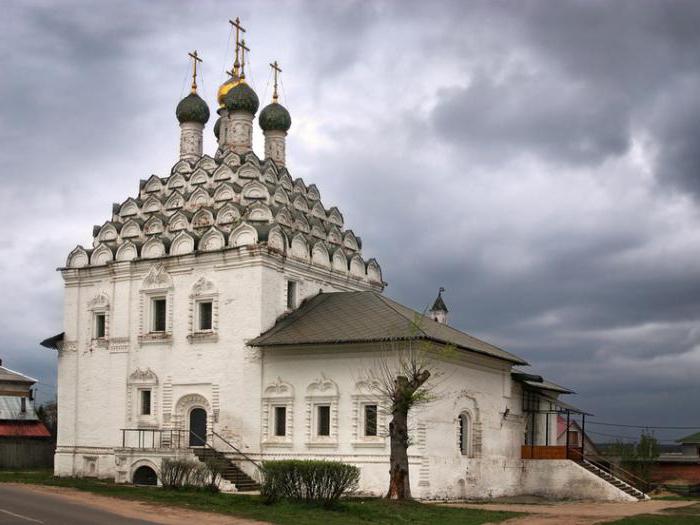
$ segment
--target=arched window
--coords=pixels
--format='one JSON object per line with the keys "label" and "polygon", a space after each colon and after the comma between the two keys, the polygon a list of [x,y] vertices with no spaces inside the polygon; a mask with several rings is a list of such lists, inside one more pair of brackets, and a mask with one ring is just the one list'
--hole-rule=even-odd
{"label": "arched window", "polygon": [[461,455],[470,456],[470,447],[471,421],[469,415],[466,413],[461,413],[458,418],[458,444]]}

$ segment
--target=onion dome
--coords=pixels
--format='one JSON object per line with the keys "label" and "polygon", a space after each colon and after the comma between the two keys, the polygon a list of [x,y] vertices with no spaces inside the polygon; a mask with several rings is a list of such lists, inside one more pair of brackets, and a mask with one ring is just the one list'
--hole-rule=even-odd
{"label": "onion dome", "polygon": [[214,134],[217,139],[219,139],[221,122],[221,117],[219,117],[216,121],[213,128]]}
{"label": "onion dome", "polygon": [[223,108],[225,105],[224,100],[227,93],[236,85],[241,81],[238,77],[231,77],[218,88],[217,95],[217,101],[219,105],[219,108]]}
{"label": "onion dome", "polygon": [[224,98],[224,104],[227,110],[232,111],[245,111],[255,115],[259,107],[259,100],[257,95],[255,92],[245,81],[242,80],[229,89]]}
{"label": "onion dome", "polygon": [[181,100],[177,106],[176,111],[176,117],[180,123],[189,122],[195,122],[205,124],[209,120],[210,114],[209,108],[204,100],[195,93],[191,93]]}
{"label": "onion dome", "polygon": [[277,102],[273,102],[264,108],[259,115],[259,126],[265,131],[288,131],[291,126],[291,117],[287,109]]}

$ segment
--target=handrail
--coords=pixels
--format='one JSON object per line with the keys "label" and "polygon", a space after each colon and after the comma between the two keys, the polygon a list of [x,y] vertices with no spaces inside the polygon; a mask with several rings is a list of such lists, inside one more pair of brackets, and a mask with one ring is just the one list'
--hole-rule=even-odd
{"label": "handrail", "polygon": [[261,466],[253,459],[245,453],[243,452],[219,434],[216,431],[212,430],[212,435],[218,438],[231,448],[238,454],[245,458],[249,462],[253,464],[257,469],[261,469]]}
{"label": "handrail", "polygon": [[[256,461],[225,438],[213,430],[205,439],[192,430],[178,429],[136,428],[127,428],[121,429],[122,435],[122,447],[127,448],[127,434],[136,433],[138,448],[148,448],[149,443],[152,448],[163,448],[163,435],[171,437],[166,448],[194,448],[189,443],[189,437],[194,437],[202,443],[202,446],[206,447],[216,452],[220,452],[214,445],[214,438],[218,438],[245,460],[253,465],[257,470],[261,470],[261,465]],[[150,432],[150,439],[145,438]],[[209,441],[209,436],[211,436],[211,444]],[[156,434],[158,434],[158,438],[156,441]],[[176,441],[172,438],[176,436]]]}
{"label": "handrail", "polygon": [[644,493],[649,489],[649,483],[638,476],[616,464],[613,467],[614,472],[606,469],[604,465],[586,456],[577,450],[578,453],[581,460],[589,463],[595,467],[608,473],[613,476],[618,478],[632,487],[641,492]]}

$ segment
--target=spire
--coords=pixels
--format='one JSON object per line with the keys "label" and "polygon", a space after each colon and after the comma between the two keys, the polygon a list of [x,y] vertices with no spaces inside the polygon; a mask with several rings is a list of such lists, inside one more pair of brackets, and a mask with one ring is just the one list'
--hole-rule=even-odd
{"label": "spire", "polygon": [[442,292],[446,291],[444,287],[440,287],[438,295],[434,302],[432,307],[429,312],[431,318],[437,322],[443,324],[447,324],[447,318],[448,310],[446,306],[442,297]]}
{"label": "spire", "polygon": [[286,139],[287,132],[291,126],[291,117],[287,109],[278,102],[278,74],[282,71],[276,60],[274,63],[269,64],[274,73],[274,89],[271,103],[266,106],[261,112],[259,118],[259,123],[265,137],[265,159],[271,159],[279,166],[284,166],[286,162]]}
{"label": "spire", "polygon": [[193,50],[195,51],[187,54],[193,59],[193,69],[191,91],[192,95],[197,93],[197,85],[196,81],[197,73],[197,63],[203,61],[198,55],[197,50]]}
{"label": "spire", "polygon": [[239,57],[240,39],[240,32],[245,33],[246,29],[242,26],[238,17],[236,17],[235,21],[229,20],[229,23],[234,27],[236,31],[235,36],[235,58],[231,75],[235,78],[239,77],[240,65]]}
{"label": "spire", "polygon": [[246,51],[250,52],[250,48],[246,47],[245,40],[246,39],[243,39],[240,44],[241,52],[241,63],[240,78],[242,81],[245,80],[245,55]]}
{"label": "spire", "polygon": [[180,158],[187,160],[196,160],[202,156],[202,152],[203,142],[202,135],[204,127],[210,116],[210,112],[206,103],[197,93],[197,85],[196,81],[197,73],[197,64],[203,62],[196,50],[187,54],[192,59],[193,67],[191,93],[189,94],[178,103],[175,113],[180,125],[181,132],[180,137]]}
{"label": "spire", "polygon": [[278,102],[278,73],[281,73],[282,71],[277,62],[276,59],[274,63],[269,64],[272,69],[274,73],[274,86],[272,100],[274,102]]}

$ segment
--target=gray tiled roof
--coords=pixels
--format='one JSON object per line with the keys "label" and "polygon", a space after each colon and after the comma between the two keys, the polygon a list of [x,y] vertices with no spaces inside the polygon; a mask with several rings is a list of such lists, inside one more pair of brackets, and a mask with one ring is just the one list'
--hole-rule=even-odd
{"label": "gray tiled roof", "polygon": [[269,330],[249,342],[249,346],[269,346],[374,342],[415,339],[422,339],[455,346],[460,349],[472,351],[519,364],[527,364],[524,360],[495,346],[446,325],[437,322],[376,292],[339,292],[335,293],[321,293],[303,303],[300,308],[280,320]]}

